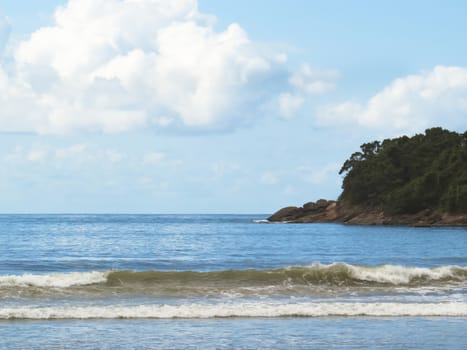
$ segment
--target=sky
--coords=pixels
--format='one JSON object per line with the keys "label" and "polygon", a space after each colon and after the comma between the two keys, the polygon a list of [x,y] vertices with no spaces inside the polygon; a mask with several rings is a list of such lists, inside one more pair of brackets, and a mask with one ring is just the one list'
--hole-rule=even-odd
{"label": "sky", "polygon": [[324,198],[336,199],[341,191],[342,176],[337,173],[345,160],[365,142],[404,135],[413,135],[435,125],[461,132],[467,130],[467,2],[455,0],[438,1],[298,0],[63,0],[0,0],[0,213],[271,213],[282,207]]}

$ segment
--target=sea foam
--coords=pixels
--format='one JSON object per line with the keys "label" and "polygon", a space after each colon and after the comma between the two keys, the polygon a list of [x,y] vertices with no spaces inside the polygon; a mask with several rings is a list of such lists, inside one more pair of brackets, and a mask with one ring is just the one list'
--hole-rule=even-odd
{"label": "sea foam", "polygon": [[26,287],[30,286],[37,287],[64,288],[75,286],[82,286],[106,282],[107,278],[108,272],[102,272],[94,271],[92,272],[80,272],[62,273],[42,275],[24,274],[26,275],[12,275],[0,276],[0,287]]}
{"label": "sea foam", "polygon": [[393,284],[394,285],[400,285],[409,284],[415,281],[430,281],[449,280],[453,279],[458,281],[467,279],[467,269],[459,266],[445,266],[433,268],[409,267],[391,265],[387,265],[376,267],[364,267],[347,265],[351,272],[354,278],[359,280]]}
{"label": "sea foam", "polygon": [[356,317],[360,316],[379,317],[433,317],[437,316],[448,317],[467,317],[467,303],[459,302],[449,302],[447,303],[307,303],[285,304],[261,303],[217,304],[162,305],[118,306],[100,306],[78,307],[69,306],[39,307],[0,308],[0,319],[34,319],[39,320],[62,319],[169,319],[175,318],[196,319],[239,317],[259,317],[264,318],[287,317],[327,317],[331,316],[344,317]]}

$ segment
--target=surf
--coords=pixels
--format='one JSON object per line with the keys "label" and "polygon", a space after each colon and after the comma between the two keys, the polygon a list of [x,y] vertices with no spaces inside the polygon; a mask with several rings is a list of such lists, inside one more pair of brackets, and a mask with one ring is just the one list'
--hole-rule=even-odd
{"label": "surf", "polygon": [[318,263],[308,266],[287,267],[267,270],[246,269],[242,270],[203,271],[160,271],[156,270],[140,271],[118,270],[35,275],[29,274],[0,276],[0,297],[13,297],[17,295],[28,297],[68,296],[88,294],[98,296],[125,294],[186,297],[195,296],[217,296],[292,295],[333,294],[345,292],[372,290],[389,291],[402,287],[409,290],[416,290],[420,288],[446,289],[453,288],[465,288],[467,284],[467,267],[455,266],[443,266],[430,268],[389,265],[375,266],[359,266],[343,263],[323,264]]}
{"label": "surf", "polygon": [[307,303],[279,304],[259,302],[255,303],[209,304],[163,305],[113,306],[71,306],[0,308],[0,320],[14,320],[18,319],[31,320],[94,319],[203,319],[240,317],[251,318],[304,317],[422,317],[467,317],[467,303],[458,302],[438,303]]}

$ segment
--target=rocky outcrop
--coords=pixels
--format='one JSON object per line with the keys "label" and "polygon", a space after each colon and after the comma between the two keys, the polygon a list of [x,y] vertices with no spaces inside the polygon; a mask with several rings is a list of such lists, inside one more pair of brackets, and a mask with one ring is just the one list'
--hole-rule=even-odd
{"label": "rocky outcrop", "polygon": [[336,218],[336,201],[330,201],[321,199],[316,202],[310,202],[303,205],[303,207],[287,207],[280,210],[267,219],[269,221],[275,221],[303,223],[310,222],[334,222]]}
{"label": "rocky outcrop", "polygon": [[340,223],[360,225],[393,225],[416,226],[467,226],[467,214],[456,214],[444,213],[436,210],[426,209],[414,214],[394,215],[389,215],[380,210],[347,205],[345,202],[320,199],[316,202],[310,202],[305,204],[301,207],[286,207],[278,211],[267,219],[271,222],[304,223]]}

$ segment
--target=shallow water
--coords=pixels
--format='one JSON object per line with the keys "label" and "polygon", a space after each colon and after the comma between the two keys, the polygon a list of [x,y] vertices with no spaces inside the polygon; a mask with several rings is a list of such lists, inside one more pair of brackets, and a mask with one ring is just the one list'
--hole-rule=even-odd
{"label": "shallow water", "polygon": [[462,350],[466,348],[467,335],[465,333],[467,323],[465,319],[447,318],[321,318],[317,319],[301,318],[282,318],[276,319],[183,320],[140,320],[78,321],[16,322],[0,323],[0,348],[5,349],[170,349],[390,349]]}

